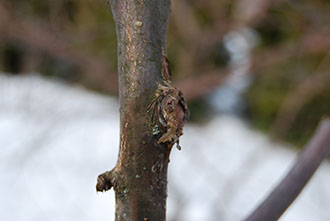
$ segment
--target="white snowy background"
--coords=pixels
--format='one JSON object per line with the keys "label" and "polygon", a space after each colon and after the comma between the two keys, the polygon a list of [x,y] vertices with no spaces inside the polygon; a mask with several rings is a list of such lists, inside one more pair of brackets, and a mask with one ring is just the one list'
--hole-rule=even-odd
{"label": "white snowy background", "polygon": [[[112,190],[105,193],[95,193],[96,175],[112,168],[115,164],[118,152],[119,140],[119,107],[117,99],[98,94],[33,75],[16,77],[0,74],[0,220],[7,221],[52,221],[75,221],[114,220],[114,194]],[[251,129],[243,120],[227,115],[220,115],[211,120],[208,124],[202,125],[187,124],[181,141],[182,151],[173,150],[169,167],[168,220],[197,221],[220,220],[231,221],[240,220],[249,213],[285,174],[292,164],[297,154],[293,149],[272,142],[264,135]],[[322,221],[330,220],[330,165],[325,161],[296,201],[283,216],[281,220],[296,221]]]}

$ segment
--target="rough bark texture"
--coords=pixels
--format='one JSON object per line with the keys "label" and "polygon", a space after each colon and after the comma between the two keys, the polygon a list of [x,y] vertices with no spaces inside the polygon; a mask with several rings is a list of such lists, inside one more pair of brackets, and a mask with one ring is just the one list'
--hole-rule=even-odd
{"label": "rough bark texture", "polygon": [[120,113],[120,149],[117,164],[113,170],[102,174],[98,177],[97,191],[105,191],[113,187],[116,195],[116,220],[165,220],[166,214],[167,182],[167,171],[170,152],[174,142],[159,143],[159,137],[166,133],[166,127],[159,125],[153,117],[154,111],[149,111],[152,104],[158,105],[162,102],[154,102],[159,96],[159,86],[165,81],[162,77],[164,66],[162,62],[165,51],[168,23],[170,12],[170,0],[128,0],[124,1],[112,0],[110,4],[116,27],[118,46]]}

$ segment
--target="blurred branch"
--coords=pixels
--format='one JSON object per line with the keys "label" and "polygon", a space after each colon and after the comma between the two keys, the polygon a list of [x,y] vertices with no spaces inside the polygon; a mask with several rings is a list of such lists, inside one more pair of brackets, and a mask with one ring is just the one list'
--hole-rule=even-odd
{"label": "blurred branch", "polygon": [[201,28],[198,24],[192,5],[184,0],[173,1],[172,14],[173,18],[176,26],[178,27],[178,32],[179,30],[180,37],[182,37],[187,44],[192,45],[200,40],[202,35]]}
{"label": "blurred branch", "polygon": [[176,83],[175,84],[176,87],[182,91],[185,96],[186,100],[190,100],[204,96],[216,89],[223,84],[225,80],[229,73],[229,71],[228,70],[224,70],[220,73],[221,72],[211,72],[198,76],[193,76],[180,81]]}
{"label": "blurred branch", "polygon": [[[208,93],[221,85],[223,81],[223,77],[220,78],[213,74],[205,74],[201,77],[193,75],[194,73],[203,72],[211,67],[215,68],[211,60],[212,55],[223,40],[223,36],[230,31],[248,24],[255,25],[262,20],[261,18],[266,15],[268,9],[272,2],[268,0],[248,1],[250,0],[240,0],[233,3],[222,3],[218,1],[210,1],[206,4],[199,0],[192,2],[185,0],[178,0],[173,2],[173,20],[178,31],[178,35],[182,38],[184,44],[190,47],[183,47],[179,52],[179,58],[176,67],[181,76],[190,78],[176,85],[182,90],[188,100],[192,98],[199,97]],[[206,25],[201,24],[200,19],[193,4],[197,4],[197,8],[207,11],[212,21],[210,24]],[[233,21],[230,16],[228,16],[230,4],[234,4],[235,10],[236,20]],[[249,13],[242,13],[244,7],[249,6]]]}
{"label": "blurred branch", "polygon": [[[118,83],[117,78],[117,73],[110,71],[105,62],[103,62],[101,58],[96,58],[82,53],[71,47],[65,36],[59,36],[59,33],[54,33],[38,26],[29,21],[20,19],[11,15],[7,9],[0,3],[0,29],[2,33],[1,38],[14,39],[24,43],[57,58],[61,59],[74,65],[83,70],[84,78],[108,93],[117,94]],[[195,71],[186,79],[182,79],[175,85],[183,91],[187,99],[194,99],[205,95],[221,85],[226,74],[219,74],[219,72],[212,72],[197,76],[194,75]]]}
{"label": "blurred branch", "polygon": [[322,28],[318,30],[312,30],[302,38],[301,42],[302,48],[303,48],[305,52],[313,53],[317,53],[323,51],[329,50],[330,46],[330,39],[329,37],[330,33],[330,29],[328,28]]}
{"label": "blurred branch", "polygon": [[[176,65],[178,71],[182,77],[192,76],[192,73],[204,72],[206,68],[213,66],[211,57],[218,45],[222,42],[224,34],[229,30],[230,22],[228,18],[224,17],[220,19],[214,19],[214,23],[207,25],[203,25],[199,20],[192,2],[184,0],[178,0],[173,2],[172,13],[173,21],[178,32],[178,36],[182,39],[183,46],[179,52],[178,61]],[[221,8],[214,6],[213,11],[217,10],[217,16],[225,14],[220,12]],[[214,4],[215,1],[210,1],[207,5]]]}
{"label": "blurred branch", "polygon": [[329,87],[330,83],[330,74],[326,72],[327,73],[316,74],[318,75],[312,75],[308,77],[301,83],[297,87],[293,89],[285,99],[280,108],[276,117],[275,122],[271,128],[271,132],[277,137],[281,138],[286,134],[295,120],[299,112],[304,105],[320,94]]}
{"label": "blurred branch", "polygon": [[300,193],[324,159],[328,157],[330,152],[330,119],[324,119],[321,123],[310,142],[301,153],[291,170],[281,182],[257,208],[244,220],[249,221],[278,220]]}
{"label": "blurred branch", "polygon": [[238,26],[242,26],[240,25],[246,26],[246,25],[254,27],[258,24],[263,21],[263,19],[267,14],[269,8],[272,4],[276,4],[273,1],[269,0],[241,0],[237,1],[234,14],[236,18],[236,22]]}
{"label": "blurred branch", "polygon": [[105,62],[102,62],[100,58],[96,58],[85,54],[70,47],[70,43],[66,41],[64,36],[59,37],[59,33],[54,33],[39,27],[30,22],[25,19],[24,21],[11,15],[0,2],[0,29],[2,34],[2,38],[13,39],[24,43],[59,59],[61,59],[74,65],[81,69],[86,80],[91,82],[106,91],[113,94],[117,93],[118,86],[117,83],[117,74],[110,71]]}
{"label": "blurred branch", "polygon": [[323,29],[319,30],[314,30],[307,33],[303,35],[299,42],[293,42],[290,44],[285,44],[270,48],[266,48],[265,50],[261,51],[254,55],[252,70],[253,68],[253,72],[258,72],[268,66],[273,65],[277,65],[285,61],[286,61],[292,57],[297,56],[297,54],[308,54],[324,52],[328,52],[330,48],[330,38],[328,37],[330,34],[330,29]]}

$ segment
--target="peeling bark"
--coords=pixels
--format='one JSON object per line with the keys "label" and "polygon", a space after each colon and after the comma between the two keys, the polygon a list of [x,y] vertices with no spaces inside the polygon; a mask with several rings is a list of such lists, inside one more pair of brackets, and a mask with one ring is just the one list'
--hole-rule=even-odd
{"label": "peeling bark", "polygon": [[170,0],[150,0],[146,1],[140,0],[129,0],[125,1],[111,0],[110,5],[116,26],[118,45],[118,58],[120,113],[120,149],[117,163],[114,169],[98,176],[97,191],[106,191],[113,187],[116,195],[116,220],[165,220],[166,214],[167,182],[167,172],[170,152],[174,142],[158,142],[159,137],[166,133],[168,127],[160,126],[159,133],[155,133],[155,126],[159,124],[153,117],[153,112],[148,110],[160,91],[158,87],[164,83],[162,76],[165,68],[162,64],[163,54],[165,54],[167,31],[170,12]]}

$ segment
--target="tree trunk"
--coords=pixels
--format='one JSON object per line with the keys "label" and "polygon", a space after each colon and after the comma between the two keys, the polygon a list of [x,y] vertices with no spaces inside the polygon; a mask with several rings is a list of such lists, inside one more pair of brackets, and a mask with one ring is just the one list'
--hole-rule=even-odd
{"label": "tree trunk", "polygon": [[[167,181],[167,171],[169,160],[169,155],[173,144],[178,142],[183,125],[177,124],[176,133],[167,139],[163,138],[170,133],[173,117],[169,118],[164,111],[169,104],[162,104],[169,99],[170,91],[163,88],[176,89],[168,85],[163,76],[168,72],[164,63],[167,32],[170,9],[170,0],[128,0],[124,1],[116,0],[110,0],[110,5],[116,26],[118,45],[118,58],[120,110],[120,149],[117,163],[114,169],[98,176],[97,191],[105,191],[114,186],[116,202],[116,220],[165,220],[166,216]],[[170,100],[180,107],[181,113],[186,113],[183,99],[180,93],[181,101],[172,96]],[[181,116],[183,123],[186,119]],[[166,115],[160,117],[161,112]],[[162,119],[162,124],[158,121]]]}

